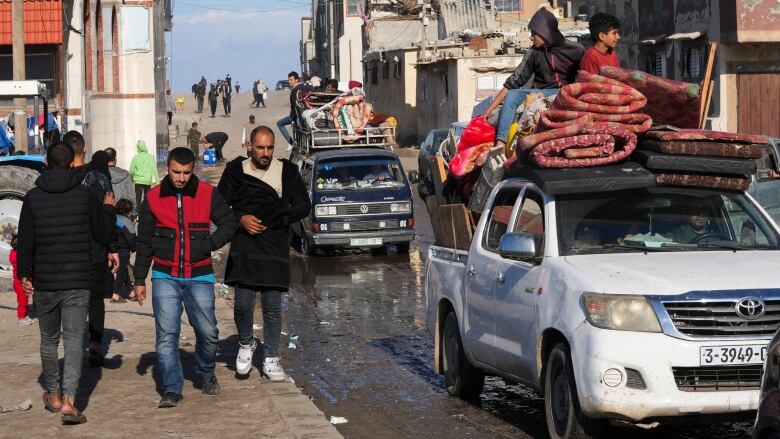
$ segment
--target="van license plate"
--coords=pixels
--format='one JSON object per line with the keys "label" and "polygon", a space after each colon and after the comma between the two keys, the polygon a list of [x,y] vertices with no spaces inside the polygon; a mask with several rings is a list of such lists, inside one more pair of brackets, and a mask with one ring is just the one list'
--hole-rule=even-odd
{"label": "van license plate", "polygon": [[350,240],[350,246],[356,247],[367,246],[378,245],[382,245],[382,238],[355,238]]}
{"label": "van license plate", "polygon": [[700,347],[700,366],[711,365],[735,365],[764,364],[767,354],[767,344],[757,344],[755,345],[735,345],[713,346],[704,346]]}

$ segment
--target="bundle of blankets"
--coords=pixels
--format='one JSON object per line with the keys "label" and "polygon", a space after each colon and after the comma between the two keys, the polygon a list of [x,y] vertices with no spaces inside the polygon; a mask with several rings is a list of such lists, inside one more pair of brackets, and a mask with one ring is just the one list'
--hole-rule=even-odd
{"label": "bundle of blankets", "polygon": [[637,144],[637,134],[647,132],[653,123],[651,116],[641,111],[648,104],[648,99],[634,87],[608,77],[580,71],[576,83],[569,84],[561,88],[550,109],[542,114],[534,134],[519,139],[515,149],[517,160],[545,168],[575,168],[607,165],[625,160],[633,153]]}
{"label": "bundle of blankets", "polygon": [[747,190],[750,183],[749,175],[756,173],[756,159],[761,158],[767,139],[761,136],[694,129],[664,131],[649,131],[644,135],[633,158],[656,175],[657,184],[662,185],[711,188],[742,191]]}

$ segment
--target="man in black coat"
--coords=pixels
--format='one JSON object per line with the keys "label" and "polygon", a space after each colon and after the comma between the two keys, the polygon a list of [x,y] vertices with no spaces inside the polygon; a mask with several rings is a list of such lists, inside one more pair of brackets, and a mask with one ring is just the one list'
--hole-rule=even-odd
{"label": "man in black coat", "polygon": [[236,363],[238,375],[246,375],[251,371],[252,356],[257,344],[253,334],[253,314],[256,294],[260,292],[264,326],[264,353],[263,374],[273,381],[285,380],[285,373],[279,365],[278,348],[281,331],[281,314],[282,296],[289,288],[289,226],[306,217],[311,209],[311,204],[303,181],[296,166],[285,159],[273,159],[274,143],[274,133],[266,126],[258,126],[253,130],[247,143],[249,158],[239,157],[228,163],[217,188],[231,206],[241,226],[232,240],[225,275],[225,282],[235,288],[234,316],[239,335],[239,351]]}
{"label": "man in black coat", "polygon": [[[78,424],[87,421],[74,405],[82,368],[83,335],[94,277],[92,245],[93,241],[105,246],[110,243],[115,225],[115,201],[110,191],[100,200],[88,187],[82,184],[83,174],[72,171],[74,151],[68,144],[58,142],[50,146],[46,153],[48,171],[36,180],[36,186],[25,195],[20,217],[18,245],[18,275],[27,293],[33,295],[33,300],[38,312],[41,337],[40,348],[45,389],[44,403],[49,411],[61,411],[63,424]],[[61,332],[64,346],[64,366],[61,386],[58,358],[58,347]]]}

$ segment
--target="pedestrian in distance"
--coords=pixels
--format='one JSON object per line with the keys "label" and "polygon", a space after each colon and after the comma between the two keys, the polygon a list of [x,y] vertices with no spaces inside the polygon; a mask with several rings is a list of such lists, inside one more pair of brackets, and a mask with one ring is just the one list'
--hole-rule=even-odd
{"label": "pedestrian in distance", "polygon": [[220,93],[222,100],[223,108],[225,117],[230,117],[231,111],[231,87],[230,82],[224,81],[220,88]]}
{"label": "pedestrian in distance", "polygon": [[281,334],[281,316],[283,293],[288,291],[290,280],[289,253],[289,227],[307,216],[312,207],[303,181],[296,166],[286,159],[273,159],[274,145],[274,133],[268,126],[258,126],[251,133],[247,145],[249,158],[239,157],[228,164],[218,184],[218,189],[232,207],[240,226],[231,243],[224,281],[235,289],[234,316],[239,335],[239,351],[236,361],[236,370],[239,375],[245,375],[250,372],[253,354],[257,346],[253,333],[253,317],[256,295],[260,295],[264,326],[263,360],[262,373],[271,381],[282,381],[287,376],[279,363],[279,342]]}
{"label": "pedestrian in distance", "polygon": [[109,147],[104,150],[108,157],[108,163],[112,186],[114,191],[114,195],[117,200],[125,199],[130,200],[135,200],[133,180],[128,171],[117,166],[117,153],[115,149],[111,147]]}
{"label": "pedestrian in distance", "polygon": [[176,109],[173,98],[172,98],[170,89],[166,90],[166,107],[167,111],[168,125],[172,125],[172,117],[176,110]]}
{"label": "pedestrian in distance", "polygon": [[602,66],[620,67],[620,61],[617,55],[616,47],[620,40],[620,23],[618,19],[611,15],[603,13],[598,13],[593,15],[589,22],[589,28],[593,45],[587,48],[580,62],[580,69],[588,72],[592,74],[600,74],[598,69]]}
{"label": "pedestrian in distance", "polygon": [[[82,184],[82,173],[72,171],[74,156],[73,150],[67,143],[57,142],[49,147],[46,154],[47,172],[37,179],[35,185],[24,197],[19,223],[18,259],[19,277],[26,294],[31,295],[37,311],[41,336],[40,347],[44,387],[43,404],[47,410],[61,413],[62,424],[80,424],[86,422],[86,417],[74,406],[82,370],[83,336],[94,278],[92,240],[106,246],[111,242],[115,219],[115,201],[112,193],[108,191],[103,199],[98,199],[90,188]],[[61,335],[64,343],[64,364],[61,383],[58,348]]]}
{"label": "pedestrian in distance", "polygon": [[[159,408],[176,407],[182,400],[183,374],[179,351],[182,310],[186,309],[190,325],[194,328],[196,336],[196,373],[200,378],[200,386],[204,394],[216,396],[221,391],[215,372],[216,354],[219,340],[215,309],[214,278],[211,253],[229,242],[238,226],[235,217],[220,193],[209,184],[200,181],[194,174],[195,157],[189,148],[177,147],[170,151],[167,163],[168,172],[159,185],[149,191],[148,196],[139,209],[139,217],[136,260],[134,270],[136,299],[141,306],[146,298],[146,277],[152,268],[152,303],[156,327],[156,354],[163,388]],[[210,233],[210,223],[216,224],[216,231]]]}
{"label": "pedestrian in distance", "polygon": [[[119,259],[117,253],[97,240],[93,240],[91,244],[92,248],[93,272],[93,283],[90,289],[89,314],[89,346],[88,350],[90,366],[98,367],[103,364],[102,344],[103,340],[105,323],[105,299],[111,296],[111,286],[113,279],[111,272],[118,268]],[[72,149],[74,153],[73,164],[74,172],[79,174],[82,179],[82,184],[92,192],[98,200],[104,199],[106,193],[114,193],[108,163],[108,155],[102,150],[96,151],[89,163],[85,163],[85,159],[87,147],[82,135],[75,131],[68,131],[63,139]]]}
{"label": "pedestrian in distance", "polygon": [[235,90],[236,94],[240,94],[240,85],[238,81],[236,81],[235,86]]}
{"label": "pedestrian in distance", "polygon": [[224,161],[222,150],[227,141],[229,137],[226,133],[222,132],[214,132],[210,133],[203,137],[202,143],[210,145],[209,149],[214,149],[216,153],[216,157],[218,161]]}
{"label": "pedestrian in distance", "polygon": [[193,122],[190,130],[187,135],[187,139],[188,145],[194,154],[197,162],[200,156],[199,148],[201,141],[201,134],[198,128],[198,122]]}
{"label": "pedestrian in distance", "polygon": [[145,141],[139,140],[136,145],[137,153],[132,159],[129,171],[135,187],[135,198],[136,206],[140,206],[151,186],[157,184],[159,181],[156,158],[152,154],[148,153],[147,147]]}
{"label": "pedestrian in distance", "polygon": [[131,218],[131,214],[134,210],[133,202],[131,200],[122,198],[117,201],[116,208],[116,224],[117,234],[116,243],[115,247],[119,256],[119,266],[114,279],[113,286],[113,291],[111,299],[111,303],[123,303],[130,299],[130,294],[132,291],[132,283],[129,276],[130,255],[136,251],[136,230],[134,221]]}
{"label": "pedestrian in distance", "polygon": [[244,124],[242,132],[242,136],[241,141],[242,146],[246,145],[249,141],[249,137],[251,133],[258,125],[255,121],[255,116],[250,114],[248,123]]}
{"label": "pedestrian in distance", "polygon": [[196,86],[196,91],[195,95],[197,104],[197,112],[202,113],[203,111],[204,101],[206,93],[206,85],[202,83],[198,83]]}
{"label": "pedestrian in distance", "polygon": [[18,276],[18,266],[17,262],[18,258],[17,250],[18,244],[18,235],[14,233],[11,236],[10,246],[11,244],[11,250],[9,254],[9,261],[12,266],[13,272],[13,279],[12,286],[17,298],[17,323],[19,327],[28,326],[34,322],[29,316],[29,299],[22,286],[21,281]]}
{"label": "pedestrian in distance", "polygon": [[250,102],[250,108],[256,107],[259,106],[259,93],[258,88],[259,80],[255,80],[257,81],[254,81],[252,86],[253,100],[251,104]]}
{"label": "pedestrian in distance", "polygon": [[211,113],[211,118],[214,118],[216,113],[219,93],[216,84],[211,84],[208,96]]}

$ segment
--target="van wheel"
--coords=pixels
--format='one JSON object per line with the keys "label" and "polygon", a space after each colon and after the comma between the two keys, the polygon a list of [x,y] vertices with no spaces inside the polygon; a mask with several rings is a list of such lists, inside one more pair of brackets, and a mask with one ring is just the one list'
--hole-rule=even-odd
{"label": "van wheel", "polygon": [[464,399],[476,399],[482,393],[485,375],[483,371],[470,365],[465,356],[455,312],[450,312],[444,319],[442,338],[442,355],[443,371],[446,387],[449,394]]}
{"label": "van wheel", "polygon": [[400,242],[395,244],[397,254],[408,254],[410,249],[410,242]]}
{"label": "van wheel", "polygon": [[310,242],[304,235],[301,239],[301,252],[308,256],[317,256],[317,248],[315,244]]}
{"label": "van wheel", "polygon": [[579,405],[569,346],[564,343],[558,343],[549,354],[545,370],[544,392],[545,414],[548,433],[551,439],[581,439],[599,437],[605,425],[603,421],[589,418],[581,413]]}

